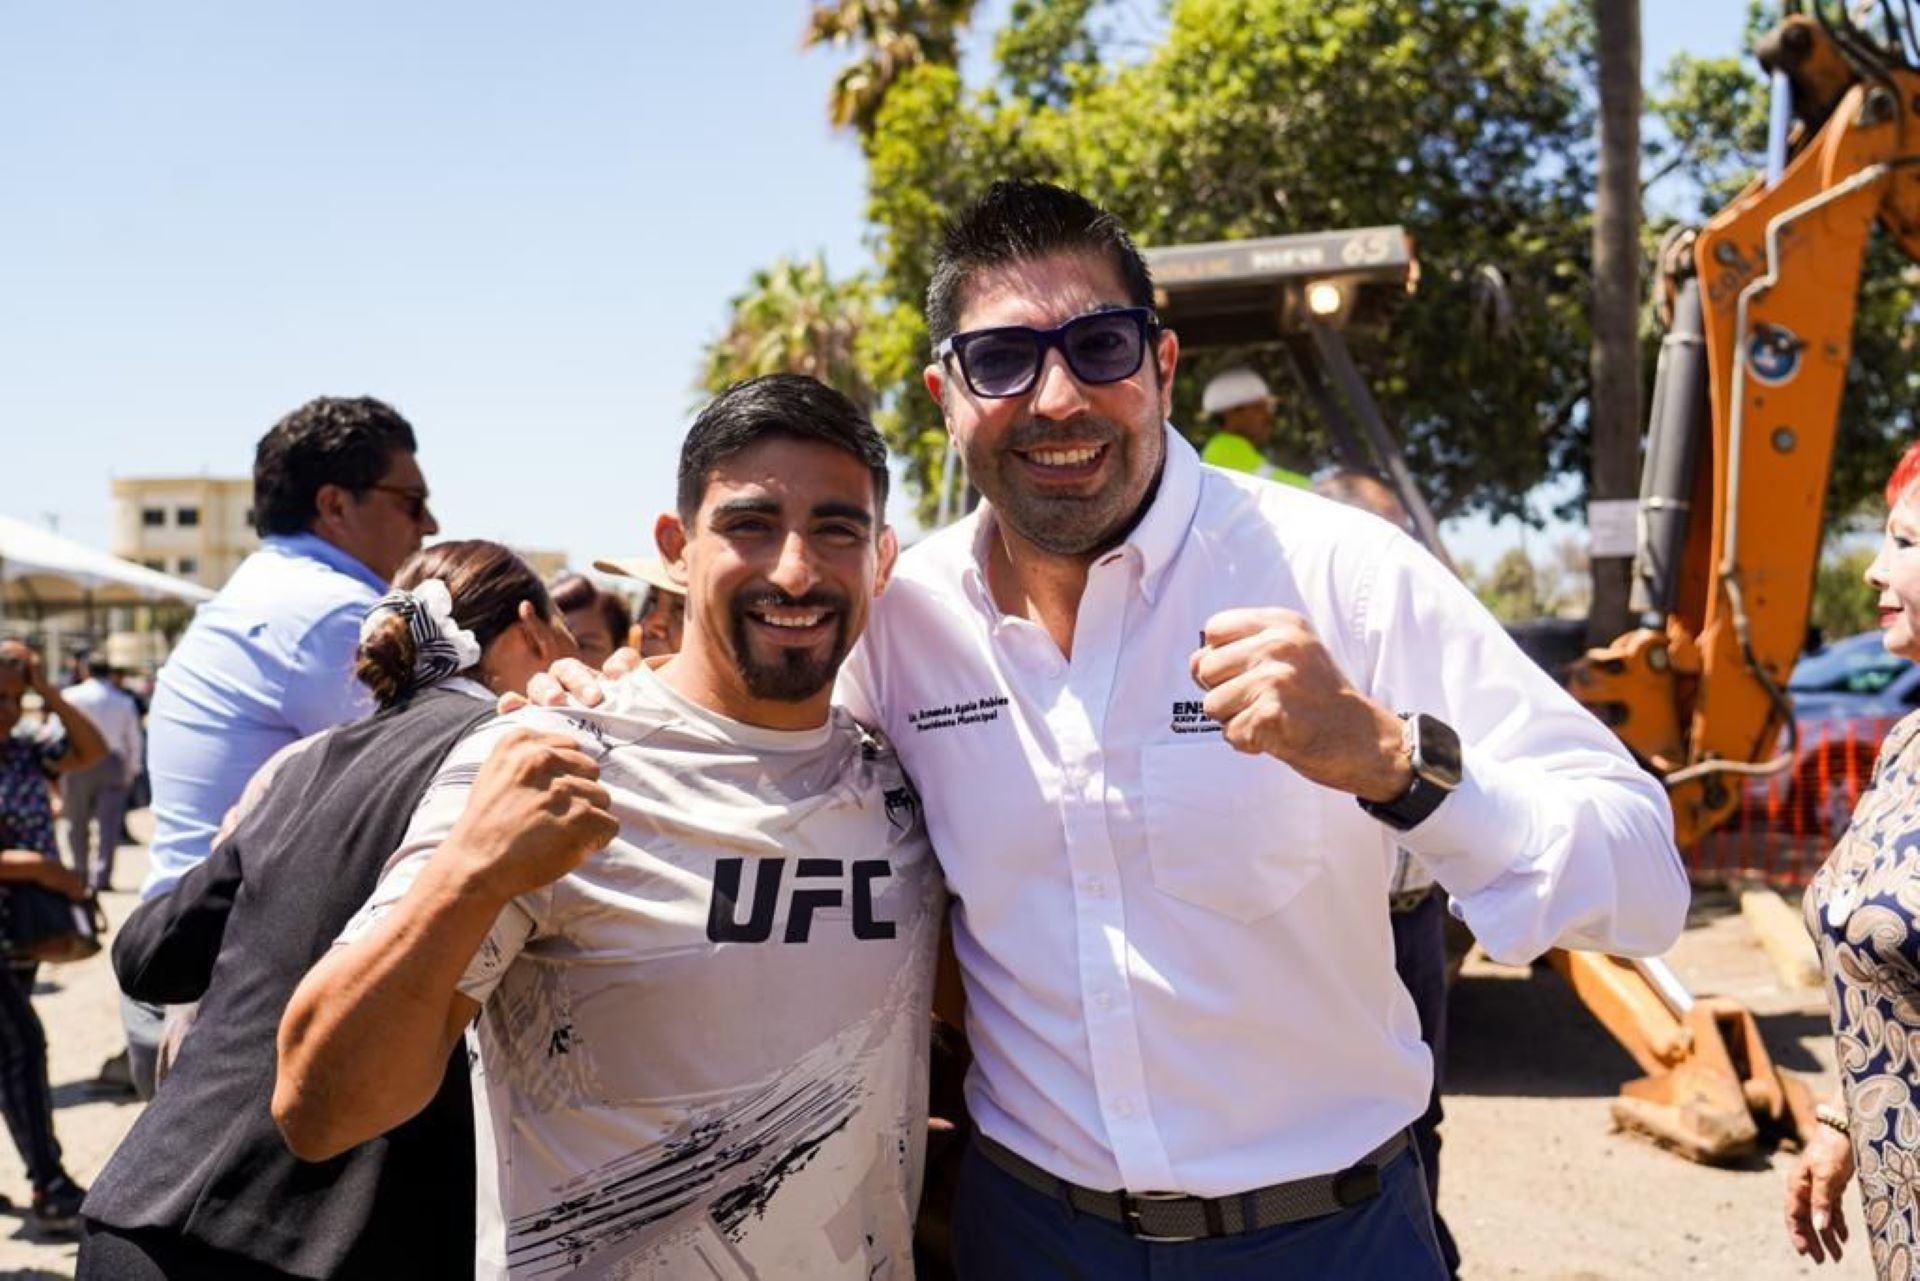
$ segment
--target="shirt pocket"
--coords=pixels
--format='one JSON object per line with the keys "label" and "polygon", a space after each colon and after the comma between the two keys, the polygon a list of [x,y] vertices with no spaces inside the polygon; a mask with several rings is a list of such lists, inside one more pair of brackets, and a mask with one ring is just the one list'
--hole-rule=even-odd
{"label": "shirt pocket", "polygon": [[1322,791],[1273,757],[1241,754],[1216,737],[1197,743],[1147,744],[1141,749],[1146,840],[1154,885],[1162,894],[1242,923],[1251,923],[1277,912],[1319,874],[1326,860],[1320,813]]}

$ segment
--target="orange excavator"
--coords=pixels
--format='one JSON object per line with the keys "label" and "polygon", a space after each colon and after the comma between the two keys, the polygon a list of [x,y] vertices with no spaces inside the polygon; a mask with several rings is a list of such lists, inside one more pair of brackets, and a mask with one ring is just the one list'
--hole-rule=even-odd
{"label": "orange excavator", "polygon": [[[1804,640],[1861,273],[1875,223],[1909,257],[1920,261],[1920,55],[1915,26],[1882,0],[1869,30],[1836,4],[1794,5],[1756,49],[1775,87],[1770,169],[1697,231],[1670,239],[1661,264],[1663,310],[1669,323],[1656,376],[1639,510],[1633,605],[1644,623],[1576,664],[1571,688],[1669,787],[1680,845],[1694,845],[1734,815],[1744,778],[1787,770],[1798,748],[1785,681]],[[1561,952],[1554,964],[1648,1075],[1624,1087],[1615,1118],[1697,1160],[1719,1161],[1741,1156],[1769,1135],[1796,1139],[1811,1121],[1804,1086],[1773,1069],[1750,1014],[1731,1002],[1693,999],[1663,964]]]}

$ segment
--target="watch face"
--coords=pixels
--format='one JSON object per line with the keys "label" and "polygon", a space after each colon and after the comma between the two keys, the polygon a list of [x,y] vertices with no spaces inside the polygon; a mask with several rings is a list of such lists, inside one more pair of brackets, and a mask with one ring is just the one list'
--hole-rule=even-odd
{"label": "watch face", "polygon": [[1421,714],[1411,717],[1415,732],[1417,747],[1415,758],[1416,767],[1421,775],[1438,786],[1451,790],[1460,784],[1463,769],[1459,738],[1451,727],[1435,718]]}

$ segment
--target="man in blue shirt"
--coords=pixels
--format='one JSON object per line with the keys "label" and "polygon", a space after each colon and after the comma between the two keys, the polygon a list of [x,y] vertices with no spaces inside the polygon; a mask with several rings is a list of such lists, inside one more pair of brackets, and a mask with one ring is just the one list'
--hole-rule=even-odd
{"label": "man in blue shirt", "polygon": [[[282,419],[258,443],[254,471],[254,525],[264,545],[242,563],[216,598],[203,606],[158,676],[148,723],[155,834],[143,900],[158,896],[207,855],[214,833],[254,772],[279,749],[305,736],[371,712],[371,695],[351,675],[359,628],[365,610],[381,596],[401,562],[436,530],[410,424],[388,405],[366,398],[317,398]],[[145,1098],[152,1086],[152,1045],[158,1037],[158,1011],[124,1003],[135,1086]]]}

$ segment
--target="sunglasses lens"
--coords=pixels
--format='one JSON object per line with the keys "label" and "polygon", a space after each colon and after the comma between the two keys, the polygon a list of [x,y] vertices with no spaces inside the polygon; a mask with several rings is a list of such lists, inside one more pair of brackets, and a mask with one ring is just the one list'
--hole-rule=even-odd
{"label": "sunglasses lens", "polygon": [[977,393],[986,396],[1007,396],[1017,394],[1030,383],[1037,369],[1040,347],[1036,336],[1019,332],[999,333],[988,332],[967,343],[962,354],[964,372]]}
{"label": "sunglasses lens", "polygon": [[1140,367],[1144,349],[1144,331],[1137,314],[1091,314],[1077,319],[1067,326],[1062,338],[1068,364],[1082,381],[1095,384],[1113,382],[1129,377]]}

